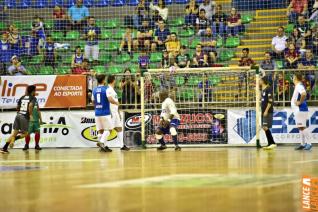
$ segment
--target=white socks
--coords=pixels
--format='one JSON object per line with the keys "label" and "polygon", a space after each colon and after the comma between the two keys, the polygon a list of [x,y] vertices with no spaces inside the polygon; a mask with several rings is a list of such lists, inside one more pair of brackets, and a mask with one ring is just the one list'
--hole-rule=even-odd
{"label": "white socks", "polygon": [[106,144],[108,136],[110,135],[110,132],[107,130],[105,130],[101,137],[101,142],[104,143],[105,146],[108,146]]}
{"label": "white socks", "polygon": [[302,139],[301,144],[303,145],[307,144],[311,144],[311,141],[309,137],[309,132],[307,128],[301,131],[300,129],[301,139]]}
{"label": "white socks", "polygon": [[120,147],[123,147],[124,146],[123,137],[123,131],[119,132],[117,132],[117,136],[119,141]]}

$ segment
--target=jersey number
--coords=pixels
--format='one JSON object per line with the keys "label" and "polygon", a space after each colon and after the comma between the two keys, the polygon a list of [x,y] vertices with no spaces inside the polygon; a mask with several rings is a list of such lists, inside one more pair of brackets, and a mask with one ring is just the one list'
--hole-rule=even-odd
{"label": "jersey number", "polygon": [[20,112],[27,112],[28,110],[28,101],[26,101],[22,100],[20,108]]}
{"label": "jersey number", "polygon": [[100,93],[97,93],[96,96],[96,100],[97,104],[100,104],[101,102],[101,97]]}

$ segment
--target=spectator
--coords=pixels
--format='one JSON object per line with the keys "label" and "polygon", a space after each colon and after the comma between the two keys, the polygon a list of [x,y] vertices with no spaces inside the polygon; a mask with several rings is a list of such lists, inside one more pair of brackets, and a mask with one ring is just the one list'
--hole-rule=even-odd
{"label": "spectator", "polygon": [[11,75],[16,76],[27,75],[27,72],[24,66],[21,65],[21,62],[19,58],[15,55],[11,58],[11,66],[9,66],[7,70],[9,75]]}
{"label": "spectator", "polygon": [[134,27],[138,29],[140,26],[141,28],[142,20],[148,17],[149,15],[149,6],[148,8],[145,4],[145,0],[140,0],[138,4],[135,9],[135,13],[137,14],[133,15],[133,23]]}
{"label": "spectator", "polygon": [[180,48],[180,42],[177,37],[177,35],[174,31],[172,34],[171,32],[170,38],[168,42],[166,42],[166,49],[168,52],[170,60],[172,57],[173,59],[173,56],[177,53],[175,52],[179,52]]}
{"label": "spectator", "polygon": [[174,101],[176,97],[177,86],[176,82],[175,73],[171,71],[167,72],[165,72],[161,75],[160,76],[160,91],[168,90],[169,91],[169,95]]}
{"label": "spectator", "polygon": [[217,54],[216,49],[216,45],[217,43],[214,36],[213,36],[211,27],[207,27],[205,32],[202,36],[201,41],[201,46],[203,47],[202,49],[205,54],[208,55],[211,63],[212,64],[216,62],[216,58]]}
{"label": "spectator", "polygon": [[197,33],[199,36],[203,33],[205,32],[206,28],[210,25],[209,21],[206,17],[206,13],[204,9],[201,9],[199,13],[199,17],[197,17],[196,22],[196,29]]}
{"label": "spectator", "polygon": [[73,30],[77,30],[81,31],[83,27],[87,25],[87,17],[89,17],[89,12],[88,8],[83,5],[83,0],[76,0],[76,4],[73,6],[69,8],[68,13],[69,18],[71,23],[71,27]]}
{"label": "spectator", "polygon": [[299,15],[305,15],[307,14],[308,6],[308,1],[306,0],[291,0],[291,1],[287,9],[287,14],[290,23],[296,23],[297,20]]}
{"label": "spectator", "polygon": [[162,53],[161,68],[167,68],[171,67],[171,62],[169,56],[169,55],[166,49],[164,49]]}
{"label": "spectator", "polygon": [[241,15],[238,13],[237,12],[235,8],[232,8],[231,11],[230,16],[228,16],[227,21],[227,34],[230,36],[235,35],[233,36],[238,36],[239,32],[243,31],[242,30]]}
{"label": "spectator", "polygon": [[318,22],[318,0],[315,0],[314,4],[313,5],[312,12],[311,10],[311,15],[309,19],[309,21],[313,21]]}
{"label": "spectator", "polygon": [[148,53],[144,50],[142,50],[141,53],[138,58],[139,70],[142,71],[142,70],[144,71],[148,69],[149,68],[150,60],[149,55],[146,54]]}
{"label": "spectator", "polygon": [[64,9],[58,6],[55,6],[53,11],[54,29],[55,31],[59,31],[63,32],[65,38],[66,35],[68,22],[67,17],[65,13]]}
{"label": "spectator", "polygon": [[128,68],[127,67],[124,71],[124,76],[122,80],[121,79],[120,87],[122,91],[122,101],[123,109],[131,109],[133,108],[133,104],[135,104],[137,92],[137,84],[134,78],[131,74],[131,70]]}
{"label": "spectator", "polygon": [[153,84],[151,79],[151,75],[147,72],[146,74],[145,72],[145,81],[144,86],[145,90],[144,95],[145,102],[148,103],[152,102],[154,90]]}
{"label": "spectator", "polygon": [[298,21],[296,25],[296,27],[300,32],[302,37],[303,36],[306,40],[307,41],[311,36],[311,30],[308,22],[306,21],[305,16],[301,15],[298,17]]}
{"label": "spectator", "polygon": [[158,3],[158,5],[153,5],[153,4],[151,1],[149,7],[151,10],[157,10],[159,14],[165,22],[166,20],[167,22],[168,14],[168,9],[165,4],[165,1],[163,0],[159,0]]}
{"label": "spectator", "polygon": [[159,26],[159,21],[163,21],[163,18],[160,16],[158,11],[156,10],[154,10],[151,18],[151,24],[150,24],[152,28],[157,29]]}
{"label": "spectator", "polygon": [[36,34],[36,35],[39,39],[39,43],[40,47],[44,47],[44,45],[46,38],[44,28],[44,24],[39,16],[34,16],[32,26],[32,32],[33,30]]}
{"label": "spectator", "polygon": [[196,22],[197,17],[199,12],[199,6],[197,5],[195,0],[190,0],[189,4],[186,6],[185,11],[186,14],[185,19],[185,23],[184,28],[189,28],[194,26]]}
{"label": "spectator", "polygon": [[90,60],[91,56],[95,64],[99,63],[98,62],[99,52],[99,47],[98,43],[101,32],[101,29],[97,26],[95,26],[95,18],[93,17],[89,17],[88,20],[88,26],[85,28],[84,33],[84,39],[86,39],[86,43],[85,47],[84,56],[85,58]]}
{"label": "spectator", "polygon": [[20,35],[19,32],[18,28],[13,24],[9,26],[9,42],[14,55],[20,55],[21,48],[22,46],[22,40]]}
{"label": "spectator", "polygon": [[272,57],[276,59],[282,59],[284,56],[284,50],[286,49],[287,45],[287,38],[284,34],[284,29],[283,27],[279,27],[277,30],[277,36],[273,37],[272,42]]}
{"label": "spectator", "polygon": [[155,52],[157,48],[157,50],[162,51],[164,48],[165,50],[165,44],[169,41],[170,35],[170,31],[169,29],[165,27],[165,24],[163,20],[161,20],[157,23],[159,23],[159,27],[155,30],[155,38],[153,44],[152,42],[152,47],[151,47],[153,52]]}
{"label": "spectator", "polygon": [[209,20],[211,20],[213,15],[215,14],[215,12],[216,2],[212,0],[204,0],[203,3],[201,3],[199,7],[199,12],[202,9],[204,9],[206,13],[206,18]]}
{"label": "spectator", "polygon": [[291,35],[288,39],[288,41],[289,41],[295,44],[297,50],[303,55],[305,53],[306,49],[305,50],[306,46],[306,43],[305,38],[301,36],[299,29],[295,28],[294,29]]}
{"label": "spectator", "polygon": [[222,9],[222,5],[217,5],[216,9],[216,13],[212,16],[212,26],[213,34],[218,34],[220,36],[224,36],[225,28],[226,30],[226,25],[227,17],[225,13],[223,13]]}
{"label": "spectator", "polygon": [[255,65],[255,63],[249,56],[249,48],[243,48],[242,51],[242,56],[240,60],[239,59],[239,63],[238,65],[242,67],[247,66],[251,66]]}
{"label": "spectator", "polygon": [[197,44],[195,53],[194,53],[193,57],[193,61],[192,66],[195,67],[207,67],[208,65],[208,57],[202,50],[202,46],[201,44]]}
{"label": "spectator", "polygon": [[305,55],[305,57],[302,57],[302,58],[298,64],[298,68],[301,69],[307,69],[310,71],[306,71],[305,74],[305,78],[310,84],[310,90],[312,90],[312,89],[315,84],[315,75],[314,71],[317,65],[317,63],[313,56],[313,54],[311,50],[309,49],[307,49]]}
{"label": "spectator", "polygon": [[284,79],[284,77],[283,73],[279,72],[278,74],[277,85],[277,95],[278,93],[277,97],[279,98],[275,99],[279,101],[284,101],[289,99],[289,90],[290,86],[289,81]]}
{"label": "spectator", "polygon": [[276,69],[276,65],[275,62],[271,57],[270,53],[269,52],[265,52],[265,59],[261,62],[260,67],[263,73],[263,76],[267,76],[271,85],[273,85],[274,76],[274,72],[272,72]]}
{"label": "spectator", "polygon": [[29,37],[25,43],[26,53],[28,57],[32,57],[36,55],[40,55],[39,54],[41,51],[39,40],[39,38],[37,36],[35,31],[31,31],[31,36]]}
{"label": "spectator", "polygon": [[138,29],[137,36],[137,40],[134,40],[133,42],[133,46],[136,50],[139,48],[144,49],[147,51],[149,51],[152,39],[153,34],[153,30],[152,30],[149,25],[149,21],[147,18],[142,21],[142,26]]}
{"label": "spectator", "polygon": [[128,53],[131,57],[133,56],[132,51],[132,47],[134,36],[132,32],[132,30],[131,26],[128,26],[126,29],[125,33],[124,33],[121,41],[120,46],[118,50],[118,54],[121,54],[123,49],[127,49]]}
{"label": "spectator", "polygon": [[213,88],[212,83],[208,78],[208,76],[205,72],[203,76],[203,81],[201,81],[198,83],[199,93],[199,102],[203,102],[203,96],[204,98],[204,102],[212,102],[213,100],[212,101],[213,96],[212,89]]}
{"label": "spectator", "polygon": [[298,64],[298,61],[300,56],[298,52],[296,50],[295,44],[291,43],[290,45],[289,43],[288,49],[285,54],[285,68],[292,69],[296,69]]}
{"label": "spectator", "polygon": [[318,28],[316,25],[313,29],[312,38],[310,44],[309,43],[308,47],[311,48],[315,56],[316,55],[317,57],[318,53]]}
{"label": "spectator", "polygon": [[82,73],[82,69],[81,71],[82,65],[84,58],[81,47],[79,46],[78,45],[75,49],[75,53],[72,57],[71,67],[72,69],[72,73],[74,74],[78,74]]}
{"label": "spectator", "polygon": [[7,68],[10,62],[11,54],[11,50],[9,40],[9,34],[7,32],[3,32],[5,33],[2,33],[2,38],[0,42],[0,75],[5,75]]}
{"label": "spectator", "polygon": [[189,54],[186,53],[186,46],[183,45],[182,47],[181,45],[180,52],[176,57],[174,65],[177,68],[188,68],[190,67],[190,63],[191,63]]}
{"label": "spectator", "polygon": [[47,36],[47,39],[44,50],[44,65],[46,66],[50,66],[54,68],[56,67],[56,62],[57,54],[54,47],[55,45],[53,40],[51,36]]}

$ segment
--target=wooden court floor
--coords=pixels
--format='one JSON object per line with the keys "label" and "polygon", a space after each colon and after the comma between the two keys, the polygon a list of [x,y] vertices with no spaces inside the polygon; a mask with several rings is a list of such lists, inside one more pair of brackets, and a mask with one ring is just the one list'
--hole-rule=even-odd
{"label": "wooden court floor", "polygon": [[292,212],[301,211],[301,180],[303,175],[318,177],[318,148],[314,148],[311,152],[295,152],[292,146],[285,146],[269,152],[252,148],[184,148],[182,152],[175,152],[171,149],[165,152],[158,152],[154,149],[121,152],[117,150],[111,153],[102,154],[94,148],[88,149],[45,149],[38,153],[33,150],[26,153],[19,149],[11,151],[10,155],[0,155],[0,192],[1,197],[0,212],[6,212],[45,212],[49,211],[88,212],[102,211],[109,212],[115,211],[160,212],[175,212],[180,211],[199,212],[206,211],[221,212],[225,211],[236,212],[240,211],[245,212]]}

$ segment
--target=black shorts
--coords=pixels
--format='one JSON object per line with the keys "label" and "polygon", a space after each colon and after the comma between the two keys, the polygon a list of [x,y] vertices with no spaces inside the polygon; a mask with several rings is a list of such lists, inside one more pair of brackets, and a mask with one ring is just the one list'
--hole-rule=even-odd
{"label": "black shorts", "polygon": [[262,125],[263,127],[272,128],[273,117],[273,113],[268,113],[268,114],[265,118],[262,113]]}
{"label": "black shorts", "polygon": [[29,121],[25,116],[21,114],[17,114],[14,121],[13,128],[15,130],[21,131],[23,132],[27,132],[29,128]]}

